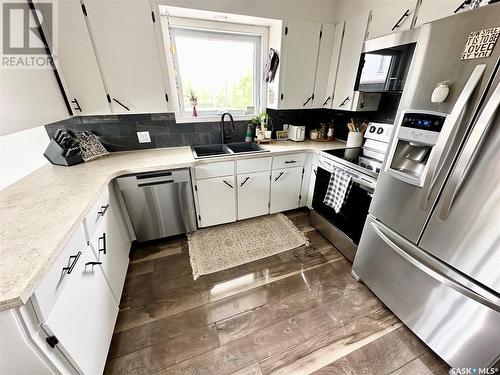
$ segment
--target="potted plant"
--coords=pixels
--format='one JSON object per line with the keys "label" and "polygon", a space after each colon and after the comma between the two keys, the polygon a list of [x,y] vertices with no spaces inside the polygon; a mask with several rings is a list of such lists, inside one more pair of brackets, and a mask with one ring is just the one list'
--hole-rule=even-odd
{"label": "potted plant", "polygon": [[197,117],[197,112],[196,108],[197,104],[197,98],[193,91],[194,90],[190,90],[190,94],[187,97],[189,98],[190,104],[193,108],[192,116],[195,117]]}
{"label": "potted plant", "polygon": [[255,132],[257,139],[261,140],[265,138],[271,138],[271,134],[272,134],[270,130],[268,130],[269,122],[269,118],[267,113],[265,111],[254,116],[250,121],[250,125],[251,125],[255,128]]}

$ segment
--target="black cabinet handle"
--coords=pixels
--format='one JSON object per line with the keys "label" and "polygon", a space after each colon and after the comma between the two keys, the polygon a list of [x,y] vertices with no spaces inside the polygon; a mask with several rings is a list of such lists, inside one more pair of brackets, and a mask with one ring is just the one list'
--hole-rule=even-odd
{"label": "black cabinet handle", "polygon": [[323,106],[327,105],[327,103],[331,100],[331,96],[329,96],[325,101],[323,104]]}
{"label": "black cabinet handle", "polygon": [[75,98],[70,102],[74,104],[75,104],[76,107],[72,109],[79,111],[80,112],[82,112],[82,109],[80,105],[79,104],[78,100]]}
{"label": "black cabinet handle", "polygon": [[224,183],[232,189],[234,187],[232,185],[225,180],[223,180]]}
{"label": "black cabinet handle", "polygon": [[284,173],[285,172],[280,172],[278,176],[276,177],[274,181],[276,182]]}
{"label": "black cabinet handle", "polygon": [[97,214],[101,216],[105,216],[104,215],[109,207],[109,204],[104,205],[106,206],[101,206],[101,210],[100,211],[99,210]]}
{"label": "black cabinet handle", "polygon": [[85,269],[88,266],[92,266],[92,267],[96,265],[102,265],[102,262],[92,261],[90,262],[85,263]]}
{"label": "black cabinet handle", "polygon": [[250,178],[251,177],[246,177],[244,181],[240,184],[240,187],[242,187]]}
{"label": "black cabinet handle", "polygon": [[81,254],[81,251],[80,251],[75,255],[71,255],[69,258],[70,262],[72,260],[71,264],[66,267],[63,267],[63,273],[65,270],[67,274],[70,274],[73,270]]}
{"label": "black cabinet handle", "polygon": [[[106,252],[106,233],[102,233],[104,234],[102,236],[98,238],[98,247],[99,247],[98,251],[100,254],[101,250],[105,256]],[[102,239],[103,243],[102,249],[101,247],[100,249],[99,243]]]}
{"label": "black cabinet handle", "polygon": [[409,16],[410,11],[408,8],[403,15],[400,18],[394,26],[393,25],[392,31],[393,31],[400,26],[400,24],[405,18]]}
{"label": "black cabinet handle", "polygon": [[466,0],[462,2],[460,6],[455,9],[453,13],[456,13],[465,7],[465,5],[470,4],[470,0]]}
{"label": "black cabinet handle", "polygon": [[309,102],[310,100],[314,99],[314,94],[312,95],[308,98],[307,99],[303,104],[303,106],[306,106]]}
{"label": "black cabinet handle", "polygon": [[317,175],[317,169],[313,169],[314,174]]}
{"label": "black cabinet handle", "polygon": [[297,162],[294,160],[289,160],[291,161],[286,161],[283,163],[288,164],[292,164]]}
{"label": "black cabinet handle", "polygon": [[130,111],[129,107],[125,106],[125,105],[115,98],[113,98],[113,102],[114,101],[118,104],[124,108],[128,111]]}
{"label": "black cabinet handle", "polygon": [[346,97],[344,100],[339,106],[340,107],[344,106],[346,102],[350,100],[350,97]]}

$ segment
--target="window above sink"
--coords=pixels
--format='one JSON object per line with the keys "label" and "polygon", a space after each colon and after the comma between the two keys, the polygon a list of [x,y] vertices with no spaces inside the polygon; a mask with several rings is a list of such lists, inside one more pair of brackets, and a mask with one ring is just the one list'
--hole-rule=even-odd
{"label": "window above sink", "polygon": [[[265,109],[267,84],[263,78],[263,73],[269,49],[269,29],[281,31],[282,21],[262,18],[160,5],[161,25],[163,36],[165,56],[175,113],[177,122],[191,122],[218,121],[221,113],[230,112],[236,120],[247,120]],[[197,117],[193,113],[193,104],[196,104]]]}

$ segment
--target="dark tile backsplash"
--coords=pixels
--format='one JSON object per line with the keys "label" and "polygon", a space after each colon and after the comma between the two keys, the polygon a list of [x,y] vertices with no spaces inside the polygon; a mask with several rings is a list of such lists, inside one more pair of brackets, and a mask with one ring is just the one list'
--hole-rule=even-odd
{"label": "dark tile backsplash", "polygon": [[[71,117],[65,120],[45,125],[48,134],[51,138],[59,128],[67,130],[85,130],[92,131],[109,151],[121,151],[153,148],[220,143],[220,122],[211,122],[176,123],[174,113],[84,116]],[[321,123],[333,124],[335,137],[339,139],[346,140],[348,131],[346,124],[352,117],[357,123],[366,120],[392,123],[399,103],[399,95],[383,96],[378,112],[358,112],[340,111],[320,108],[320,109],[267,110],[273,130],[281,130],[284,124],[305,125],[307,137],[310,129],[319,128]],[[232,142],[244,141],[248,121],[235,121],[235,130],[232,134]],[[138,143],[137,131],[150,131],[151,143]],[[230,126],[227,122],[225,128],[227,136],[230,132]]]}

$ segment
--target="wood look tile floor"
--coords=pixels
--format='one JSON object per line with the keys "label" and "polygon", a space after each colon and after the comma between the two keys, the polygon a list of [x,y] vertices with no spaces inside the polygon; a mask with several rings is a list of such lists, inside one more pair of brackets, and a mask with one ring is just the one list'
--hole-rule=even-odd
{"label": "wood look tile floor", "polygon": [[134,251],[128,272],[114,334],[105,370],[105,374],[188,374],[193,375],[218,374],[259,375],[278,374],[447,374],[449,367],[430,350],[412,333],[362,284],[355,281],[350,274],[351,264],[318,232],[310,225],[308,210],[295,210],[286,214],[309,238],[311,246],[301,248],[192,280],[186,238],[177,238],[142,246]]}

